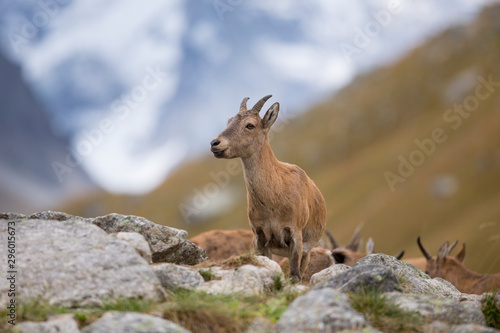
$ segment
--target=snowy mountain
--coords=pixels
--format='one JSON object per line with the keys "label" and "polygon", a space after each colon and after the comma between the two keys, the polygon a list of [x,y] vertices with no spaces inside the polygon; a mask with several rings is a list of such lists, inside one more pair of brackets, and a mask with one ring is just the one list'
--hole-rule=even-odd
{"label": "snowy mountain", "polygon": [[22,1],[0,3],[1,46],[4,53],[21,66],[25,77],[50,114],[52,128],[57,134],[71,136],[72,155],[97,183],[109,191],[137,194],[149,191],[159,184],[172,169],[194,154],[207,151],[209,141],[224,127],[226,119],[234,113],[243,97],[251,97],[250,103],[269,93],[274,95],[272,101],[281,101],[284,115],[290,115],[332,93],[352,80],[355,75],[392,61],[430,36],[452,25],[473,19],[483,6],[492,2],[487,0],[433,1],[342,1],[316,0],[306,4],[288,0],[277,1],[181,0],[139,2],[130,0],[76,0],[72,1],[50,0],[37,2]]}

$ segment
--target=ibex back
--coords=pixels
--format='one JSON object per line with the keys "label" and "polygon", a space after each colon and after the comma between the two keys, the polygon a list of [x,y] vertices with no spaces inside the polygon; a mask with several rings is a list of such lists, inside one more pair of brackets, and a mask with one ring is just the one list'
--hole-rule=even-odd
{"label": "ibex back", "polygon": [[278,116],[279,110],[279,103],[274,103],[261,119],[259,113],[264,104],[272,95],[268,95],[261,99],[248,111],[246,104],[248,98],[244,98],[241,103],[239,112],[228,121],[227,128],[211,142],[211,150],[216,158],[241,158],[247,191],[248,207],[248,217],[254,236],[254,248],[262,254],[270,258],[274,254],[290,258],[290,272],[293,280],[300,281],[309,261],[309,252],[319,241],[325,229],[326,221],[326,207],[324,199],[319,190],[314,183],[301,168],[295,165],[281,162],[276,159],[269,143],[268,133]]}

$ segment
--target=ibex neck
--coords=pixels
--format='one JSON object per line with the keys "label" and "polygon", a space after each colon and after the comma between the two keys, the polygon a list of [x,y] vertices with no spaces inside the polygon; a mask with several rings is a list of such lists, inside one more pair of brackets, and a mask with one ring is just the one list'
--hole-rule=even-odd
{"label": "ibex neck", "polygon": [[256,153],[249,157],[241,158],[243,166],[245,178],[248,187],[254,185],[257,183],[264,182],[268,181],[274,177],[276,173],[276,168],[279,164],[279,162],[276,158],[274,154],[268,141],[266,142],[260,151]]}

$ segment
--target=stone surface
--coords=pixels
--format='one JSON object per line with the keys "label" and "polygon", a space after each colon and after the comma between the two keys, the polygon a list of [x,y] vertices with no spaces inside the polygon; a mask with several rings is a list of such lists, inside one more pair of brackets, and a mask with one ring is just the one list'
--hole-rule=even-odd
{"label": "stone surface", "polygon": [[138,233],[134,232],[120,232],[112,235],[119,240],[124,241],[137,251],[148,263],[152,263],[152,255],[151,250],[149,246],[149,243],[145,240],[144,236]]}
{"label": "stone surface", "polygon": [[196,269],[190,268],[168,263],[162,263],[160,264],[152,265],[151,267],[160,281],[163,287],[168,290],[189,289],[194,289],[200,285],[205,282],[205,281],[201,274]]}
{"label": "stone surface", "polygon": [[189,331],[175,323],[161,318],[146,314],[140,313],[111,311],[104,314],[101,318],[90,325],[86,326],[82,331],[82,333],[121,333],[125,332],[130,333],[188,333]]}
{"label": "stone surface", "polygon": [[436,321],[430,324],[429,324],[424,327],[424,332],[441,333],[498,333],[499,331],[493,328],[488,327],[474,324],[452,325],[438,321]]}
{"label": "stone surface", "polygon": [[109,233],[128,232],[135,232],[139,233],[145,237],[149,244],[152,252],[153,262],[168,262],[178,264],[193,265],[206,260],[206,255],[204,250],[187,240],[187,231],[156,224],[142,217],[129,215],[129,216],[117,214],[110,214],[105,216],[97,217],[91,222]]}
{"label": "stone surface", "polygon": [[368,265],[376,265],[385,267],[392,270],[400,282],[403,288],[405,293],[418,294],[428,294],[443,298],[461,299],[462,295],[452,284],[447,281],[440,278],[431,279],[429,276],[414,266],[395,258],[395,257],[383,254],[373,254],[360,259],[352,268]]}
{"label": "stone surface", "polygon": [[222,274],[223,278],[220,280],[214,280],[206,282],[199,286],[196,290],[216,294],[232,294],[237,293],[246,296],[260,295],[268,293],[272,291],[275,283],[275,277],[278,273],[265,267],[261,267],[250,265],[246,265],[233,269],[230,273]]}
{"label": "stone surface", "polygon": [[[28,219],[29,220],[15,220],[16,238],[16,264],[17,276],[16,285],[18,292],[16,296],[18,302],[39,298],[53,304],[68,307],[101,304],[103,300],[111,300],[121,297],[135,297],[161,300],[165,298],[165,292],[148,263],[133,249],[123,242],[115,239],[96,226],[89,223],[76,220],[61,221]],[[8,284],[1,283],[0,288],[0,305],[8,302],[6,289]],[[0,223],[0,234],[7,234],[7,223],[4,219]],[[3,272],[7,271],[7,260],[1,260],[0,267]]]}
{"label": "stone surface", "polygon": [[22,214],[14,213],[1,213],[0,218],[9,219],[16,218],[27,219],[25,218],[64,221],[78,221],[95,224],[107,232],[111,234],[122,232],[136,232],[144,236],[151,249],[153,262],[169,262],[179,264],[194,265],[207,259],[205,251],[201,248],[187,240],[187,232],[182,230],[161,225],[151,222],[145,218],[131,215],[111,214],[94,218],[85,218],[68,214],[62,212],[44,211],[27,216]]}
{"label": "stone surface", "polygon": [[315,285],[319,283],[327,280],[343,272],[347,271],[350,267],[346,265],[342,264],[335,264],[315,274],[311,277],[310,283],[311,285]]}
{"label": "stone surface", "polygon": [[373,265],[364,265],[362,266],[354,267],[336,275],[327,280],[317,284],[312,288],[316,290],[324,288],[329,288],[338,289],[344,292],[354,292],[358,293],[370,289],[375,289],[383,292],[402,291],[402,288],[393,272],[389,268]]}
{"label": "stone surface", "polygon": [[351,307],[345,294],[330,288],[325,288],[320,290],[313,290],[295,299],[289,306],[279,319],[276,328],[276,332],[315,332],[319,333],[324,332],[352,331],[361,332],[376,332],[361,314],[357,312]]}
{"label": "stone surface", "polygon": [[423,317],[426,322],[439,321],[454,325],[465,324],[485,325],[485,319],[481,310],[472,304],[466,302],[462,302],[452,299],[442,299],[429,295],[422,295],[394,293],[385,293],[387,299],[392,301],[401,308],[407,311],[418,312],[421,317]]}
{"label": "stone surface", "polygon": [[11,333],[75,333],[80,333],[80,331],[73,315],[71,314],[63,314],[49,317],[46,322],[22,322],[17,324],[11,329]]}

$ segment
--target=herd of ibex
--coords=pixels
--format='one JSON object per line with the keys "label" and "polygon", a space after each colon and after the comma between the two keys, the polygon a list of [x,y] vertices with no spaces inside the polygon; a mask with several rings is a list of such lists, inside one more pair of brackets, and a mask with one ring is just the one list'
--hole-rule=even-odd
{"label": "herd of ibex", "polygon": [[[374,240],[368,239],[366,253],[359,252],[362,242],[359,238],[359,227],[347,246],[340,246],[326,228],[326,206],[324,198],[318,188],[302,169],[295,165],[281,162],[276,158],[270,146],[268,134],[279,114],[279,103],[274,103],[261,119],[259,113],[265,103],[272,95],[267,95],[257,102],[251,109],[247,109],[247,97],[242,100],[238,114],[228,120],[227,128],[211,141],[211,150],[216,158],[240,158],[243,166],[248,202],[248,217],[251,230],[213,230],[194,237],[190,240],[206,250],[209,259],[217,262],[252,251],[277,260],[294,282],[308,282],[312,275],[332,265],[341,263],[352,266],[356,261],[374,251]],[[418,237],[418,245],[425,257],[404,260],[434,277],[442,277],[456,286],[461,292],[478,294],[500,288],[500,273],[489,275],[483,275],[470,271],[462,265],[465,255],[465,243],[455,258],[449,255],[456,243],[449,247],[447,242],[442,246],[437,257],[433,257],[423,246]],[[329,241],[329,245],[317,246],[325,233]],[[395,256],[399,259],[404,255],[403,251]]]}

